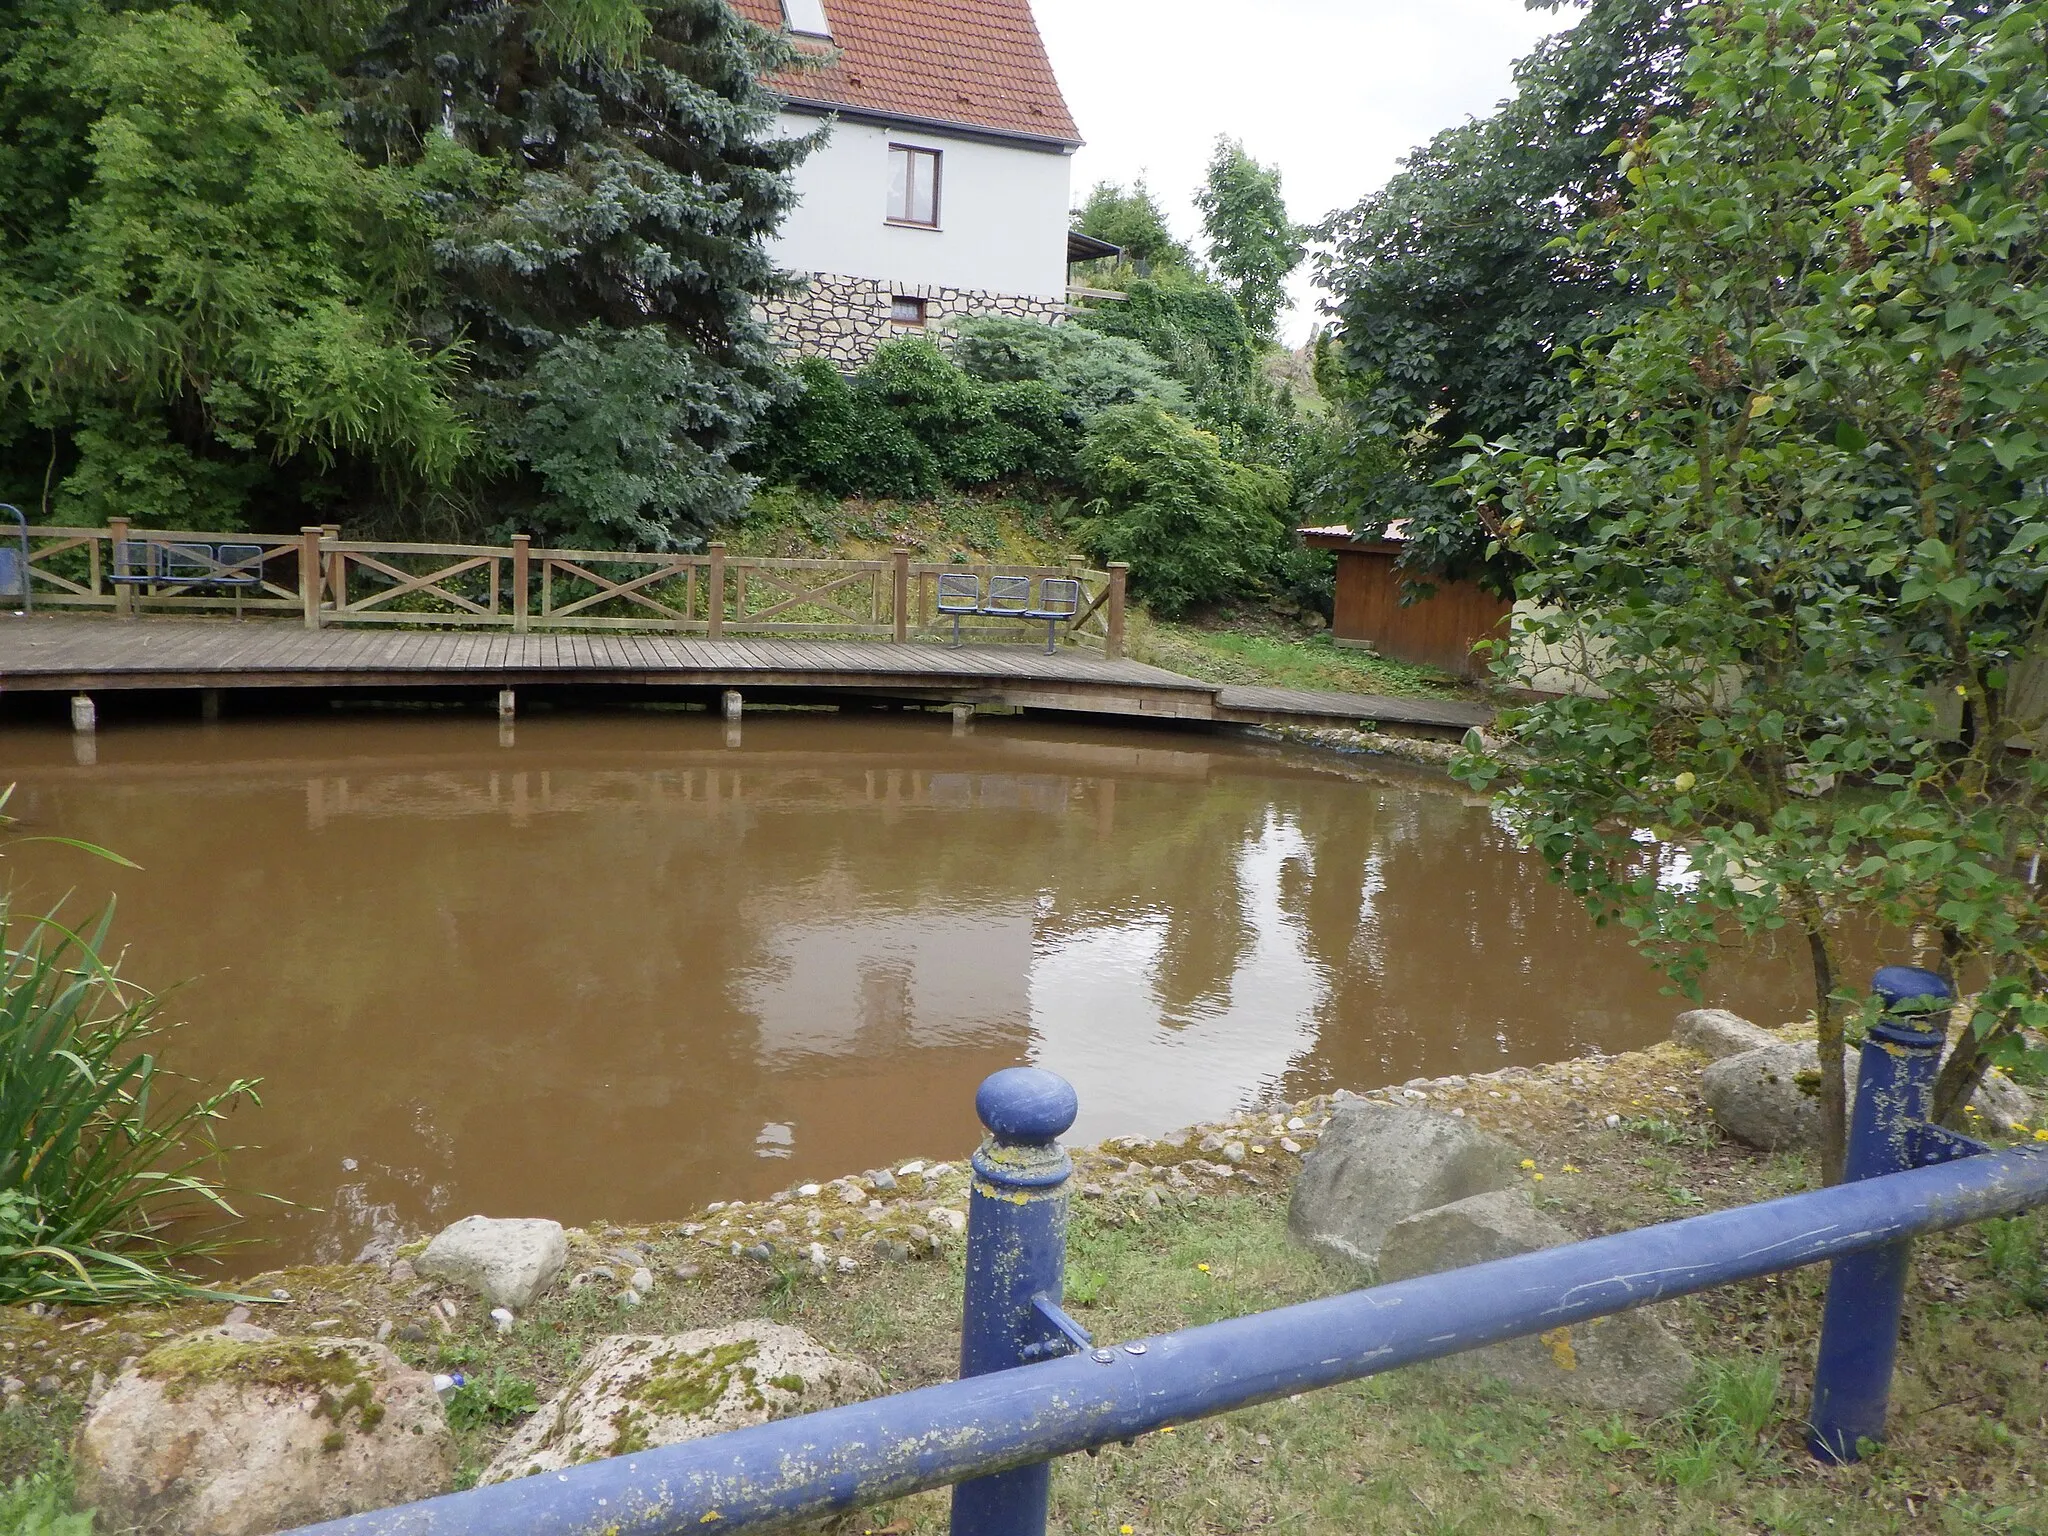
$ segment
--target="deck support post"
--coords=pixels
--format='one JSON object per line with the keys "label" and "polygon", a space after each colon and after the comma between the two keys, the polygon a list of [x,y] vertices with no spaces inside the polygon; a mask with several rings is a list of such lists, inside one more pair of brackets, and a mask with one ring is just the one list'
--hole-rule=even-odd
{"label": "deck support post", "polygon": [[893,641],[898,644],[907,643],[908,635],[909,561],[911,552],[907,547],[892,548],[892,597]]}
{"label": "deck support post", "polygon": [[741,691],[728,689],[722,695],[722,710],[724,718],[732,723],[742,720],[744,702]]}
{"label": "deck support post", "polygon": [[200,702],[201,721],[210,724],[219,722],[221,714],[221,690],[213,688],[201,689]]}
{"label": "deck support post", "polygon": [[[108,520],[108,530],[110,545],[110,557],[105,569],[108,575],[115,578],[127,574],[129,567],[130,520],[124,517],[115,517]],[[115,614],[118,618],[129,619],[135,617],[130,583],[115,579],[109,582],[113,589]]]}
{"label": "deck support post", "polygon": [[299,576],[304,628],[311,630],[321,629],[321,603],[323,583],[323,572],[320,546],[323,530],[317,526],[302,526]]}
{"label": "deck support post", "polygon": [[80,734],[90,734],[96,730],[96,707],[94,699],[86,692],[73,695],[70,704],[70,718],[73,731]]}
{"label": "deck support post", "polygon": [[971,703],[955,702],[950,707],[953,734],[957,736],[969,734],[973,727],[974,707]]}
{"label": "deck support post", "polygon": [[[1863,1445],[1882,1443],[1912,1246],[1910,1237],[1834,1261],[1826,1295],[1815,1373],[1808,1448],[1817,1459],[1837,1465],[1861,1460]],[[1926,1122],[1946,1033],[1950,987],[1938,974],[1915,967],[1887,967],[1878,971],[1872,986],[1885,1005],[1885,1017],[1873,1026],[1863,1043],[1843,1173],[1845,1183],[1908,1171],[1920,1163],[1918,1137]]]}
{"label": "deck support post", "polygon": [[514,534],[511,541],[513,629],[515,633],[524,633],[529,631],[530,534]]}
{"label": "deck support post", "polygon": [[721,541],[714,541],[708,545],[709,568],[707,606],[707,638],[715,640],[721,638],[724,626],[725,594],[725,565],[726,545]]}
{"label": "deck support post", "polygon": [[516,691],[511,688],[500,688],[497,698],[497,713],[500,720],[511,721],[516,717]]}
{"label": "deck support post", "polygon": [[[1014,1066],[985,1079],[976,1096],[976,1112],[989,1133],[972,1158],[960,1375],[965,1379],[1072,1352],[1087,1341],[1061,1309],[1071,1161],[1056,1139],[1073,1125],[1079,1104],[1074,1090],[1063,1078],[1038,1068]],[[1040,1462],[955,1485],[950,1536],[1045,1536],[1052,1464]]]}
{"label": "deck support post", "polygon": [[1114,660],[1123,658],[1125,639],[1125,609],[1127,580],[1129,567],[1126,562],[1111,562],[1108,567],[1110,582],[1106,621],[1105,658]]}

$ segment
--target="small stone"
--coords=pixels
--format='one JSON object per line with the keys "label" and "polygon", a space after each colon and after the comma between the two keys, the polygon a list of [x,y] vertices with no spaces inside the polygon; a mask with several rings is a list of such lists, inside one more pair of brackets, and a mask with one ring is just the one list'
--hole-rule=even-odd
{"label": "small stone", "polygon": [[632,1289],[644,1296],[650,1294],[654,1287],[654,1276],[648,1267],[643,1265],[633,1270],[628,1283]]}
{"label": "small stone", "polygon": [[435,1303],[434,1310],[438,1315],[450,1322],[455,1321],[459,1315],[460,1309],[458,1304],[452,1297],[442,1297]]}
{"label": "small stone", "polygon": [[911,1256],[912,1251],[907,1244],[892,1238],[883,1237],[875,1239],[873,1250],[878,1259],[893,1262],[907,1261]]}
{"label": "small stone", "polygon": [[745,1256],[761,1262],[771,1262],[774,1256],[774,1249],[770,1244],[764,1242],[743,1249]]}
{"label": "small stone", "polygon": [[399,1259],[391,1265],[388,1275],[390,1282],[395,1285],[407,1285],[415,1283],[418,1277],[414,1266],[408,1259]]}
{"label": "small stone", "polygon": [[822,1269],[828,1262],[828,1253],[821,1243],[812,1242],[807,1251],[808,1260],[812,1265]]}
{"label": "small stone", "polygon": [[501,1335],[508,1334],[512,1331],[516,1320],[515,1315],[511,1310],[500,1307],[492,1309],[490,1315],[496,1332]]}
{"label": "small stone", "polygon": [[942,1162],[930,1166],[926,1171],[927,1178],[933,1180],[941,1179],[953,1171],[951,1164]]}
{"label": "small stone", "polygon": [[629,1307],[637,1307],[642,1304],[643,1299],[640,1293],[629,1286],[620,1292],[615,1299],[618,1304]]}
{"label": "small stone", "polygon": [[1150,1210],[1158,1210],[1162,1203],[1161,1196],[1156,1188],[1148,1186],[1143,1192],[1141,1199],[1143,1205]]}
{"label": "small stone", "polygon": [[34,1396],[47,1399],[57,1397],[62,1389],[62,1383],[56,1375],[46,1374],[37,1379],[33,1388]]}
{"label": "small stone", "polygon": [[394,1325],[390,1319],[383,1319],[378,1323],[374,1336],[377,1342],[382,1343],[388,1342],[394,1333]]}
{"label": "small stone", "polygon": [[618,1278],[616,1271],[608,1266],[600,1265],[595,1267],[589,1272],[590,1278],[613,1282]]}
{"label": "small stone", "polygon": [[702,1275],[702,1266],[692,1263],[679,1263],[670,1267],[669,1273],[674,1279],[685,1282],[697,1279]]}
{"label": "small stone", "polygon": [[912,1225],[906,1234],[914,1248],[919,1251],[929,1250],[934,1245],[931,1233],[922,1225]]}
{"label": "small stone", "polygon": [[320,1320],[308,1325],[309,1331],[320,1331],[340,1326],[344,1320],[338,1317],[333,1317]]}
{"label": "small stone", "polygon": [[872,1176],[871,1182],[876,1190],[884,1192],[892,1191],[898,1188],[898,1182],[894,1174],[885,1169],[877,1172]]}
{"label": "small stone", "polygon": [[1283,1137],[1279,1143],[1282,1150],[1290,1154],[1299,1155],[1303,1150],[1302,1145],[1291,1138]]}
{"label": "small stone", "polygon": [[857,1205],[866,1204],[868,1193],[856,1184],[850,1182],[838,1187],[836,1192],[842,1203],[849,1205]]}
{"label": "small stone", "polygon": [[1306,1129],[1306,1122],[1300,1117],[1296,1116],[1287,1120],[1285,1128],[1291,1132],[1299,1132]]}
{"label": "small stone", "polygon": [[840,1255],[835,1262],[835,1267],[840,1274],[850,1274],[857,1271],[859,1267],[858,1261],[850,1255]]}
{"label": "small stone", "polygon": [[250,1309],[244,1305],[236,1305],[229,1310],[224,1320],[228,1324],[246,1323],[250,1320],[251,1314]]}
{"label": "small stone", "polygon": [[291,1292],[284,1288],[275,1288],[270,1292],[272,1299],[282,1302],[287,1302],[292,1299]]}
{"label": "small stone", "polygon": [[1223,1138],[1220,1134],[1212,1132],[1203,1136],[1198,1144],[1197,1150],[1206,1153],[1215,1153],[1221,1151],[1225,1143]]}
{"label": "small stone", "polygon": [[399,1326],[392,1335],[401,1342],[412,1343],[423,1343],[430,1337],[423,1327],[414,1323],[407,1323]]}
{"label": "small stone", "polygon": [[762,1225],[763,1234],[773,1237],[787,1236],[788,1229],[786,1224],[777,1218]]}
{"label": "small stone", "polygon": [[815,1183],[807,1183],[800,1186],[797,1191],[798,1195],[805,1198],[814,1198],[822,1192],[822,1186]]}
{"label": "small stone", "polygon": [[680,1236],[686,1238],[695,1237],[704,1230],[704,1223],[684,1223],[678,1230]]}
{"label": "small stone", "polygon": [[1242,1165],[1246,1159],[1247,1151],[1245,1144],[1240,1141],[1231,1141],[1224,1144],[1221,1149],[1221,1153],[1225,1161],[1233,1165]]}
{"label": "small stone", "polygon": [[899,1177],[910,1177],[924,1173],[925,1169],[923,1162],[914,1160],[901,1165],[896,1171]]}

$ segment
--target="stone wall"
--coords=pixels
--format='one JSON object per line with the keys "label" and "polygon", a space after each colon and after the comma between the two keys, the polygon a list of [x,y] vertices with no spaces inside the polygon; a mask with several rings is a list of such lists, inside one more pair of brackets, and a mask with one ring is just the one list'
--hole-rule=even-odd
{"label": "stone wall", "polygon": [[894,284],[881,280],[822,273],[809,275],[807,290],[761,304],[761,312],[784,349],[798,354],[821,356],[850,371],[864,364],[881,344],[898,335],[918,333],[919,328],[894,322],[890,315],[897,295],[925,300],[927,327],[935,327],[950,317],[996,314],[1055,323],[1068,314],[1064,299],[995,293],[924,284]]}

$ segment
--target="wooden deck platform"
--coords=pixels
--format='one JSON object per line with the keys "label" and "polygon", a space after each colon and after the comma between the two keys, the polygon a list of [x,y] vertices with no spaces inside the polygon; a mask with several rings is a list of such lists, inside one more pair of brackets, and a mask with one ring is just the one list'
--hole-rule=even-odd
{"label": "wooden deck platform", "polygon": [[786,640],[713,640],[653,633],[508,633],[380,629],[305,629],[280,623],[0,616],[0,692],[106,693],[130,690],[547,688],[598,686],[740,691],[765,701],[837,695],[928,702],[989,702],[1039,709],[1147,718],[1260,724],[1371,721],[1443,735],[1486,723],[1493,713],[1484,706],[1450,701],[1220,686],[1140,663],[1065,650],[1051,654],[1023,647]]}

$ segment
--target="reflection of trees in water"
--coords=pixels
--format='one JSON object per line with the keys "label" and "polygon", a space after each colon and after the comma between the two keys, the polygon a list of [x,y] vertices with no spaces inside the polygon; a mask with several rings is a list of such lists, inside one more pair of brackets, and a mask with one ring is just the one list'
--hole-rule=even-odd
{"label": "reflection of trees in water", "polygon": [[[1522,1060],[1652,1037],[1675,1007],[1617,934],[1593,935],[1576,906],[1476,808],[1456,796],[1357,784],[1226,751],[1129,751],[1124,766],[1040,740],[1021,770],[993,731],[983,747],[907,754],[811,751],[800,765],[766,754],[649,773],[573,764],[515,775],[469,763],[388,775],[323,765],[317,815],[305,772],[115,779],[50,776],[33,787],[45,823],[121,849],[146,870],[114,873],[137,974],[162,983],[200,972],[181,1005],[205,1024],[178,1043],[175,1064],[205,1076],[262,1073],[271,1107],[236,1138],[268,1143],[251,1181],[313,1203],[333,1196],[342,1154],[398,1169],[349,1197],[364,1206],[393,1201],[422,1221],[426,1187],[465,1207],[587,1212],[647,1214],[761,1185],[752,1145],[764,1122],[841,1114],[848,1167],[874,1160],[875,1126],[918,1143],[939,1094],[961,1116],[979,1073],[1025,1053],[1028,1015],[1005,1003],[941,1039],[919,1031],[915,966],[894,952],[869,955],[847,969],[849,1037],[834,1059],[763,1061],[759,1025],[735,980],[774,962],[774,937],[868,914],[903,922],[999,912],[1041,950],[1145,921],[1162,934],[1149,979],[1159,1016],[1182,1021],[1245,1003],[1240,980],[1260,935],[1243,876],[1270,833],[1299,834],[1301,854],[1280,856],[1277,902],[1319,985],[1268,1000],[1276,1041],[1309,1022],[1319,1039],[1285,1086],[1357,1085],[1505,1061],[1492,1037],[1505,1029]],[[47,889],[81,878],[46,857],[23,861]],[[1028,950],[965,961],[1015,969]]]}

